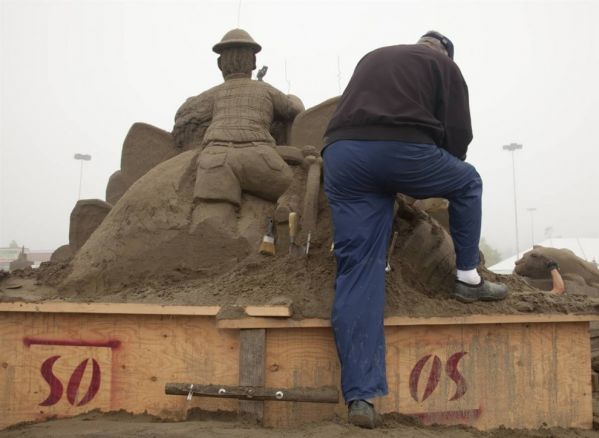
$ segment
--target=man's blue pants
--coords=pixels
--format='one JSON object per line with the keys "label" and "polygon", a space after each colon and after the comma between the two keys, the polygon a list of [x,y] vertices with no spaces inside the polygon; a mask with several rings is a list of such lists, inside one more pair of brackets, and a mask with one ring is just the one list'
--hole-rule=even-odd
{"label": "man's blue pants", "polygon": [[334,301],[331,320],[338,354],[341,365],[341,383],[345,400],[367,399],[387,394],[384,329],[385,279],[386,254],[392,227],[395,194],[399,192],[418,199],[437,197],[449,199],[450,230],[455,248],[458,269],[467,270],[475,268],[479,262],[479,245],[481,222],[482,181],[474,167],[458,159],[436,145],[416,144],[393,141],[366,141],[340,140],[329,145],[324,152],[324,187],[332,212],[335,253],[337,264]]}

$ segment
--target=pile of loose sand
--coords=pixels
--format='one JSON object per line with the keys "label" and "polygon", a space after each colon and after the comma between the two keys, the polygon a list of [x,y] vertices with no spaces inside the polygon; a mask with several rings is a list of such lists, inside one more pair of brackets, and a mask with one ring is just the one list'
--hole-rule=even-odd
{"label": "pile of loose sand", "polygon": [[[295,257],[288,254],[288,240],[284,230],[279,232],[277,254],[273,257],[253,253],[242,259],[232,267],[219,272],[205,272],[175,270],[147,279],[141,283],[123,284],[116,290],[91,290],[67,294],[57,291],[45,297],[76,301],[133,302],[196,305],[219,305],[225,308],[240,306],[291,302],[295,318],[329,318],[334,292],[335,260],[330,251],[331,240],[329,211],[325,198],[321,195],[318,228],[312,237],[309,256]],[[506,283],[512,292],[504,302],[463,304],[450,297],[454,275],[454,256],[450,238],[438,223],[421,210],[403,204],[400,198],[400,207],[394,226],[399,235],[391,262],[392,271],[387,275],[387,314],[420,317],[480,314],[549,313],[596,313],[596,302],[586,296],[570,294],[559,296],[532,288],[525,279],[516,275],[507,276],[494,274],[481,267],[485,279]],[[70,265],[46,263],[35,273],[38,284],[57,285],[71,269]],[[236,312],[223,312],[222,317],[235,317]],[[26,270],[21,272],[22,276],[33,275],[34,271]]]}

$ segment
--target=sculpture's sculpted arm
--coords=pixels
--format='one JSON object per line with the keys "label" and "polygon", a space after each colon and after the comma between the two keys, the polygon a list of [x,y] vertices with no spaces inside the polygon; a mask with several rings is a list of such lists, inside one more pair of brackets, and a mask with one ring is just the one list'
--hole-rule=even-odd
{"label": "sculpture's sculpted arm", "polygon": [[206,129],[212,120],[214,97],[214,88],[200,94],[200,95],[188,98],[178,110],[175,116],[175,122],[172,133],[177,147],[183,148],[192,143],[201,144]]}
{"label": "sculpture's sculpted arm", "polygon": [[268,88],[273,104],[274,116],[275,120],[287,121],[291,121],[301,112],[305,109],[303,103],[297,96],[291,95],[286,95],[275,88],[267,84]]}

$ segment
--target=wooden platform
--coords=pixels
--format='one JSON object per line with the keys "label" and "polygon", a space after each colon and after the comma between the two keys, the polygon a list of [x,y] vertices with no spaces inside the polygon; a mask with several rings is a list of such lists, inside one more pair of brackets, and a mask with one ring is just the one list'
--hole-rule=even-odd
{"label": "wooden platform", "polygon": [[[163,306],[146,304],[0,303],[0,413],[0,428],[24,421],[40,420],[53,416],[70,416],[94,409],[106,411],[123,409],[133,413],[146,412],[170,419],[183,420],[190,408],[236,411],[253,402],[201,397],[168,396],[163,392],[166,382],[194,382],[199,384],[238,385],[244,380],[257,378],[265,387],[286,388],[339,386],[339,367],[328,319],[297,320],[278,317],[252,317],[236,320],[216,320],[219,307]],[[537,428],[544,424],[548,426],[592,428],[591,359],[588,325],[595,315],[478,315],[430,319],[395,317],[386,319],[388,395],[377,402],[380,412],[399,412],[419,417],[426,423],[461,423],[484,429],[498,427]],[[292,402],[264,401],[260,413],[266,426],[287,427],[307,422],[346,416],[342,401],[338,405]],[[240,354],[245,332],[264,328],[264,355],[253,359],[264,362],[263,377],[240,374]]]}

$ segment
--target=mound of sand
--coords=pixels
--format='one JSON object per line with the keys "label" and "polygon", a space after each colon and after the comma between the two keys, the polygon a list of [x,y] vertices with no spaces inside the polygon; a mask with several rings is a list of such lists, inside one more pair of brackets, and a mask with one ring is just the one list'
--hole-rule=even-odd
{"label": "mound of sand", "polygon": [[73,259],[70,272],[59,288],[65,296],[76,296],[95,299],[107,293],[132,289],[137,290],[149,281],[169,281],[175,279],[203,277],[230,269],[246,257],[264,232],[258,228],[259,222],[252,220],[258,217],[266,217],[265,209],[272,209],[271,204],[251,196],[246,196],[235,233],[223,230],[218,222],[207,222],[192,230],[193,193],[193,175],[198,151],[188,151],[160,164],[133,184]]}
{"label": "mound of sand", "polygon": [[[245,194],[233,231],[217,221],[202,222],[201,226],[193,226],[193,189],[197,151],[186,151],[157,166],[133,184],[87,241],[70,263],[46,263],[34,274],[28,271],[16,275],[35,276],[38,285],[58,286],[57,290],[43,297],[81,301],[128,302],[223,306],[221,317],[235,317],[239,314],[231,310],[247,304],[257,305],[278,302],[292,302],[295,317],[328,318],[334,293],[335,259],[329,250],[332,242],[330,212],[323,190],[319,193],[317,226],[312,236],[309,256],[300,257],[288,255],[289,235],[286,223],[279,224],[275,257],[258,254],[267,218],[273,215],[274,204]],[[595,313],[595,302],[587,296],[570,294],[558,296],[536,289],[520,276],[498,276],[481,267],[484,278],[507,283],[513,293],[504,302],[463,304],[449,297],[454,284],[455,260],[452,242],[445,229],[418,204],[398,195],[398,212],[393,226],[399,235],[390,263],[392,270],[387,276],[387,315],[444,316],[471,314],[506,314],[522,312],[549,313]],[[301,193],[306,177],[306,169],[294,165],[296,204],[302,205]],[[300,233],[299,242],[305,245],[306,233]],[[32,290],[31,297],[39,299],[40,294]]]}
{"label": "mound of sand", "polygon": [[[143,228],[136,222],[124,219],[118,205],[114,208],[106,229],[92,238],[72,265],[45,264],[38,270],[37,277],[40,283],[56,283],[66,273],[72,272],[54,297],[76,301],[135,302],[194,305],[223,305],[222,319],[239,317],[234,309],[247,304],[270,304],[274,302],[291,302],[295,317],[329,318],[334,291],[335,261],[331,253],[330,215],[326,199],[322,193],[319,200],[319,216],[318,227],[312,238],[310,254],[306,257],[289,256],[287,235],[280,230],[277,245],[277,255],[273,257],[258,254],[255,241],[251,252],[249,242],[242,246],[245,256],[209,269],[183,270],[181,263],[188,263],[196,257],[216,255],[219,236],[211,235],[213,251],[181,256],[181,248],[175,245],[196,245],[200,252],[206,242],[184,241],[187,233],[182,230],[171,246],[164,245],[164,238],[152,240],[158,246],[154,249],[142,243],[150,235],[174,235],[174,231],[156,230],[156,218],[163,218],[164,224],[183,223],[184,213],[178,213],[182,208],[175,197],[168,213],[174,217],[169,223],[168,215],[153,214],[152,228]],[[392,271],[387,275],[387,315],[425,316],[445,316],[475,314],[554,313],[595,313],[595,302],[584,295],[555,295],[533,288],[521,277],[496,275],[481,267],[484,278],[509,284],[512,293],[504,302],[463,304],[449,297],[453,285],[454,259],[451,241],[443,228],[422,210],[402,204],[394,226],[400,233],[391,262]],[[139,248],[105,234],[115,227],[135,227]],[[115,263],[109,270],[109,257],[124,257],[134,255],[125,267]],[[73,284],[74,279],[84,280],[91,277],[81,288],[64,290],[65,285]],[[173,184],[162,184],[169,194],[174,194]],[[232,250],[227,257],[239,257],[239,253]],[[135,267],[135,277],[131,271],[134,262],[144,268]],[[100,282],[93,282],[93,278],[102,278]],[[170,166],[181,165],[175,161]],[[221,260],[228,261],[221,253]],[[188,252],[192,246],[184,246]],[[144,279],[142,272],[148,273]]]}

